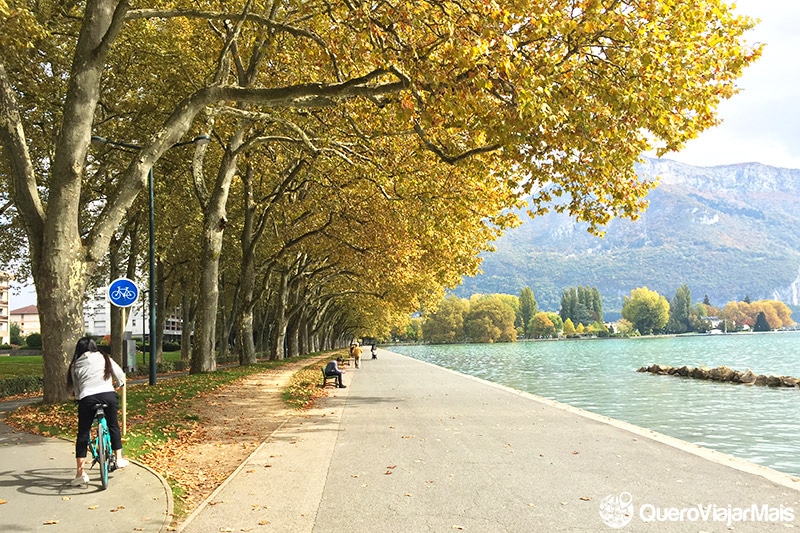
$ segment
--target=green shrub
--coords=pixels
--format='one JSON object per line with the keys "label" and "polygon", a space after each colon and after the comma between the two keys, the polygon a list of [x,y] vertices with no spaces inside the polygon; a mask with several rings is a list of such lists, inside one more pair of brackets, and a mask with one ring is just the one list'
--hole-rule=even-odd
{"label": "green shrub", "polygon": [[173,362],[173,367],[175,371],[186,371],[189,366],[189,362],[187,361],[178,360]]}
{"label": "green shrub", "polygon": [[166,342],[162,343],[162,351],[165,352],[171,352],[180,351],[181,347],[182,346],[178,343],[170,342]]}
{"label": "green shrub", "polygon": [[216,354],[215,359],[217,364],[235,363],[239,361],[238,354],[230,353],[230,351],[227,357],[222,356],[218,353]]}
{"label": "green shrub", "polygon": [[29,348],[40,349],[42,348],[42,341],[41,334],[37,333],[32,333],[26,337],[25,342]]}
{"label": "green shrub", "polygon": [[34,392],[41,391],[43,386],[43,378],[40,376],[17,376],[15,377],[0,379],[0,397],[11,396],[28,392]]}
{"label": "green shrub", "polygon": [[[164,373],[172,371],[173,367],[172,363],[168,361],[156,363],[156,373]],[[135,374],[138,376],[149,376],[149,362],[139,366],[138,365]]]}

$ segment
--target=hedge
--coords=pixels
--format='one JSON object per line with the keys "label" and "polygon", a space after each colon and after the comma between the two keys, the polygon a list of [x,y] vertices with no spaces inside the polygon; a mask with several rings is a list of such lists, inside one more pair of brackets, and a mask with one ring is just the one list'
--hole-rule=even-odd
{"label": "hedge", "polygon": [[13,396],[19,394],[30,392],[37,392],[42,390],[43,386],[43,377],[39,376],[17,376],[15,377],[0,379],[0,397]]}

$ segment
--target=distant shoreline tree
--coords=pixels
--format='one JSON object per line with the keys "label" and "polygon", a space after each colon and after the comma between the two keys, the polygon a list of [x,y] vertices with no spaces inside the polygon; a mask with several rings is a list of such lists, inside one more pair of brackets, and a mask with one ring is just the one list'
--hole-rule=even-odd
{"label": "distant shoreline tree", "polygon": [[669,319],[666,328],[666,332],[678,334],[686,332],[691,330],[690,318],[690,314],[692,310],[691,297],[691,291],[687,285],[683,284],[677,289],[673,298],[670,304]]}
{"label": "distant shoreline tree", "polygon": [[538,312],[533,318],[531,330],[532,337],[536,339],[556,337],[557,333],[555,326],[546,312]]}
{"label": "distant shoreline tree", "polygon": [[662,330],[669,320],[669,303],[666,298],[655,291],[650,290],[645,287],[641,287],[632,290],[630,297],[625,297],[622,312],[623,318],[631,322],[642,335],[648,335]]}
{"label": "distant shoreline tree", "polygon": [[469,309],[469,301],[450,295],[441,301],[437,309],[425,318],[422,324],[423,337],[426,342],[435,343],[456,343],[463,342],[464,338],[464,317]]}
{"label": "distant shoreline tree", "polygon": [[531,332],[532,321],[539,309],[532,290],[528,285],[521,290],[519,298],[520,306],[520,312],[522,320],[523,334],[524,338],[530,338]]}
{"label": "distant shoreline tree", "polygon": [[603,311],[602,300],[599,291],[596,287],[581,286],[577,287],[571,287],[562,291],[561,306],[559,314],[563,322],[570,318],[575,325],[580,324],[587,326],[595,322],[603,323]]}
{"label": "distant shoreline tree", "polygon": [[770,325],[768,323],[764,312],[760,311],[757,316],[753,329],[757,332],[762,332],[771,331]]}
{"label": "distant shoreline tree", "polygon": [[464,319],[464,332],[468,340],[481,343],[516,342],[515,315],[515,310],[497,294],[470,303],[470,308]]}

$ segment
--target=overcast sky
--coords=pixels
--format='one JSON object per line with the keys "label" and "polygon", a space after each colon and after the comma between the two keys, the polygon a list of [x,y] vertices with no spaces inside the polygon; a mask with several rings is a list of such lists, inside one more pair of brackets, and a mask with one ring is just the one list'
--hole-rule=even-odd
{"label": "overcast sky", "polygon": [[[800,0],[738,0],[737,11],[762,21],[747,36],[748,42],[762,42],[766,44],[762,57],[745,71],[739,82],[742,91],[720,105],[721,125],[706,131],[689,143],[681,152],[668,154],[663,157],[692,165],[707,166],[754,162],[780,167],[800,169],[800,29]],[[10,308],[14,309],[37,303],[32,288],[26,290],[20,295],[12,294]]]}
{"label": "overcast sky", "polygon": [[701,166],[756,162],[779,167],[800,169],[800,45],[800,0],[740,0],[736,3],[738,12],[762,21],[746,35],[749,42],[761,42],[766,44],[762,57],[745,70],[738,84],[742,91],[721,104],[719,109],[723,124],[705,131],[678,153],[671,153],[663,157],[690,164]]}

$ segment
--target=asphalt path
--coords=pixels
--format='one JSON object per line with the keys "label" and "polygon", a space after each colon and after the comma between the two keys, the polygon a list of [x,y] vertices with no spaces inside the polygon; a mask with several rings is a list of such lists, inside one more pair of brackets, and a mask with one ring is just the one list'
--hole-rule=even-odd
{"label": "asphalt path", "polygon": [[[133,531],[154,532],[165,531],[172,516],[172,493],[162,478],[146,466],[132,462],[127,468],[110,473],[109,489],[102,490],[98,465],[88,471],[90,483],[82,488],[69,485],[75,474],[74,441],[39,436],[15,431],[0,420],[0,532],[13,533],[36,532],[129,532]],[[0,402],[0,419],[8,412],[30,401]]]}
{"label": "asphalt path", "polygon": [[264,442],[236,472],[178,528],[186,533],[223,531],[346,532],[506,532],[609,531],[758,532],[800,527],[800,479],[631,425],[424,363],[381,349],[376,360],[362,358],[362,369],[347,369],[344,389],[337,389],[316,408],[292,418]]}

